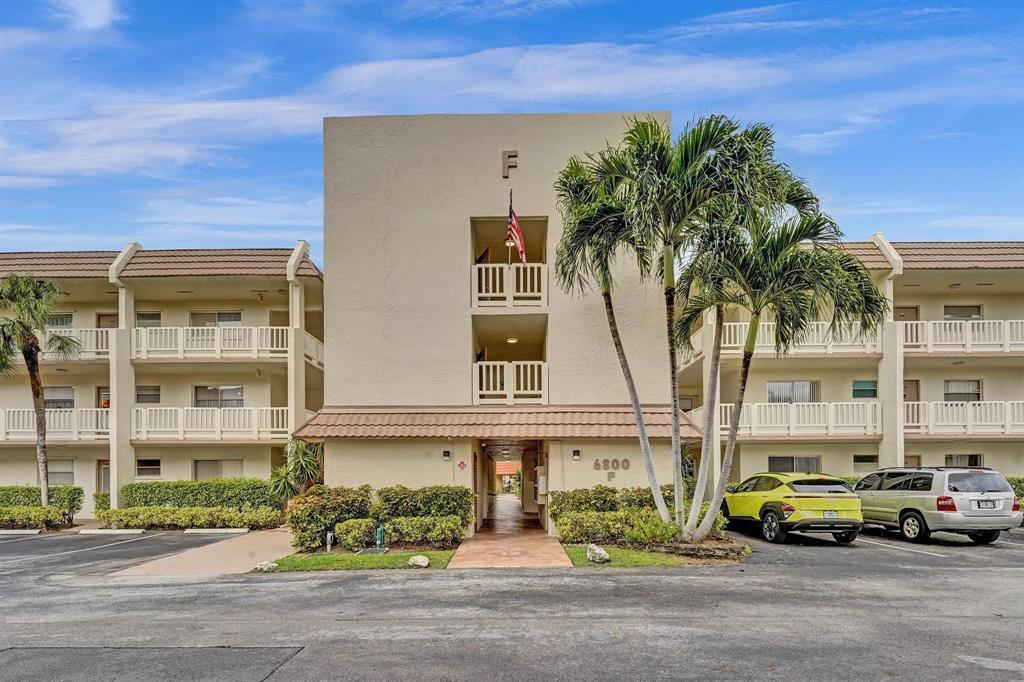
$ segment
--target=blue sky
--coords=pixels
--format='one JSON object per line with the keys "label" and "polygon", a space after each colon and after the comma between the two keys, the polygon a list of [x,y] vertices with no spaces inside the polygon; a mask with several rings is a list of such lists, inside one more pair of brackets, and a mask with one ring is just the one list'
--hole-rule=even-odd
{"label": "blue sky", "polygon": [[117,248],[134,239],[149,247],[254,246],[288,245],[303,237],[320,253],[322,221],[321,118],[330,115],[667,109],[678,127],[696,114],[721,113],[774,126],[781,157],[810,182],[851,239],[862,239],[881,229],[893,240],[1024,239],[1024,2],[659,2],[599,0],[486,0],[304,1],[6,0],[0,9],[0,250]]}

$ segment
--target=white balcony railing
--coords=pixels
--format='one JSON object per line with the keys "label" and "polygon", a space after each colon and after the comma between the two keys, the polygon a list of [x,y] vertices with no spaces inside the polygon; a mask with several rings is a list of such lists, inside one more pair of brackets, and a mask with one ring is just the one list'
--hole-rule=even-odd
{"label": "white balcony railing", "polygon": [[547,363],[538,361],[518,361],[514,362],[476,362],[473,369],[473,403],[479,405],[496,404],[546,404],[548,400],[547,391],[548,378]]}
{"label": "white balcony railing", "polygon": [[306,332],[304,336],[304,355],[305,359],[316,367],[324,369],[324,343],[312,335]]}
{"label": "white balcony railing", "polygon": [[[100,440],[109,438],[109,410],[104,408],[80,408],[76,409],[46,409],[47,438],[53,440]],[[35,411],[29,407],[25,409],[0,409],[0,441],[19,441],[23,440],[34,441],[36,434]]]}
{"label": "white balcony railing", "polygon": [[[837,334],[831,334],[829,322],[812,322],[799,342],[791,348],[789,355],[808,354],[837,354],[852,353],[856,354],[875,353],[879,352],[879,339],[877,333],[862,338],[855,327],[851,326]],[[723,332],[722,347],[723,351],[737,352],[742,350],[745,344],[749,326],[747,322],[723,323]],[[755,353],[775,353],[775,322],[762,322],[759,326]]]}
{"label": "white balcony railing", "polygon": [[204,408],[188,407],[134,408],[132,430],[134,438],[138,440],[183,440],[196,439],[219,440],[265,440],[283,438],[288,436],[288,408],[279,407]]}
{"label": "white balcony railing", "polygon": [[[881,433],[880,413],[881,405],[877,402],[817,402],[813,403],[745,403],[742,410],[738,432],[738,437],[773,436],[832,436],[877,435]],[[719,405],[722,435],[728,432],[733,408],[732,404]],[[698,427],[702,427],[704,407],[689,411],[687,415]]]}
{"label": "white balcony railing", "polygon": [[287,357],[289,329],[285,327],[150,327],[135,329],[133,337],[133,356],[140,359],[157,358],[256,358]]}
{"label": "white balcony railing", "polygon": [[478,307],[500,307],[543,306],[547,305],[547,264],[479,264],[472,267],[472,305]]}
{"label": "white balcony railing", "polygon": [[52,328],[39,334],[42,349],[45,357],[49,336],[55,334],[72,337],[79,341],[79,351],[70,359],[77,360],[101,360],[109,358],[110,346],[110,330],[98,328]]}
{"label": "white balcony railing", "polygon": [[1024,401],[934,402],[904,402],[904,433],[908,435],[957,434],[1024,434]]}
{"label": "white balcony railing", "polygon": [[979,320],[963,321],[943,320],[941,321],[914,321],[901,323],[903,334],[903,346],[905,350],[930,353],[935,352],[999,352],[1024,351],[1024,320]]}

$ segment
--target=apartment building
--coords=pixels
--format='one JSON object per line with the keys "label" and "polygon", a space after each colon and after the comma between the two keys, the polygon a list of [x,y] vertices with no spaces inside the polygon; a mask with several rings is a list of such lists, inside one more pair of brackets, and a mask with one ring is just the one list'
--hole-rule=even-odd
{"label": "apartment building", "polygon": [[[802,343],[784,357],[775,357],[770,323],[762,326],[740,423],[735,479],[761,471],[817,470],[842,475],[862,474],[880,466],[923,465],[989,466],[1009,475],[1024,475],[1024,242],[890,242],[878,233],[870,241],[846,243],[846,248],[860,258],[890,300],[894,314],[878,333],[864,340],[852,334],[829,335],[827,322],[816,323]],[[723,435],[729,423],[747,322],[734,315],[723,327],[723,364],[717,424]],[[688,414],[703,425],[702,402],[714,325],[709,317],[695,340],[696,351],[680,373],[681,394],[698,406]]]}
{"label": "apartment building", "polygon": [[[613,349],[600,295],[569,295],[557,288],[551,267],[562,228],[552,183],[571,155],[599,150],[622,139],[628,117],[647,114],[421,116],[333,118],[325,119],[325,339],[329,370],[325,383],[325,408],[298,431],[302,438],[325,441],[325,476],[328,484],[418,486],[444,483],[469,485],[478,492],[478,523],[486,519],[488,492],[499,462],[520,460],[523,473],[523,509],[543,520],[548,491],[596,485],[645,486],[647,481],[621,371]],[[658,476],[669,483],[672,469],[662,293],[652,284],[638,284],[634,265],[620,262],[619,323],[653,438]],[[510,190],[525,238],[525,263],[506,244]],[[700,434],[684,417],[684,436],[694,440]]]}
{"label": "apartment building", "polygon": [[[191,479],[244,476],[268,477],[272,465],[283,462],[283,447],[290,433],[323,403],[323,274],[309,258],[308,244],[300,242],[292,249],[232,249],[150,250],[133,243],[118,251],[0,253],[0,277],[15,273],[55,280],[68,295],[50,321],[49,330],[77,337],[82,351],[67,363],[43,356],[42,377],[47,414],[50,482],[80,484],[87,492],[83,517],[92,515],[92,492],[109,491],[116,507],[120,486],[133,481]],[[0,484],[37,484],[34,416],[27,378],[23,367],[18,375],[0,378]]]}

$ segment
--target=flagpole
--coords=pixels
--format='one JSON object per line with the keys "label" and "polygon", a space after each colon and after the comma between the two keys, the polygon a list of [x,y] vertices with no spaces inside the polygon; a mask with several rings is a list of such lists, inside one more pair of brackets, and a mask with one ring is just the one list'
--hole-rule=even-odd
{"label": "flagpole", "polygon": [[[506,244],[508,253],[507,258],[507,266],[510,267],[511,265],[511,249],[513,244],[511,240],[507,235],[505,243]],[[509,217],[511,220],[512,210],[512,188],[510,188],[509,195]]]}

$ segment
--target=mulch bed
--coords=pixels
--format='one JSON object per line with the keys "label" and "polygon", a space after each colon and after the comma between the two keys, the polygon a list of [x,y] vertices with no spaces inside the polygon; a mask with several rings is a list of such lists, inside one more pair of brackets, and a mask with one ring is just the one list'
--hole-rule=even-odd
{"label": "mulch bed", "polygon": [[744,558],[748,553],[748,545],[729,539],[709,539],[698,543],[653,543],[649,544],[627,543],[622,546],[634,549],[651,551],[677,555],[700,559],[714,559],[737,560]]}

